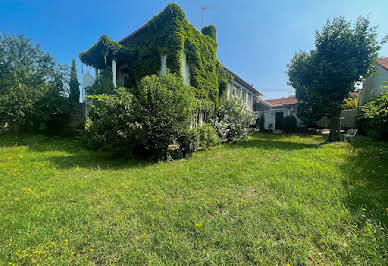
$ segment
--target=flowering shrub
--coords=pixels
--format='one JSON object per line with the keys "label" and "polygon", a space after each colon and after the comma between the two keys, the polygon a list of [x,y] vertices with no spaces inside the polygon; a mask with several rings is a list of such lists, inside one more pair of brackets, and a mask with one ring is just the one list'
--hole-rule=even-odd
{"label": "flowering shrub", "polygon": [[231,141],[243,138],[247,138],[252,131],[251,126],[254,125],[257,117],[257,114],[250,110],[236,97],[232,96],[231,98],[227,98],[222,101],[220,105],[215,114],[215,118],[211,120],[211,123],[220,138],[224,141]]}

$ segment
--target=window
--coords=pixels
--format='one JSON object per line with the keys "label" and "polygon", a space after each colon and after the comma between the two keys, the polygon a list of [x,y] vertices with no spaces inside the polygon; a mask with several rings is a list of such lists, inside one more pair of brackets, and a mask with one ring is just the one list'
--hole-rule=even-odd
{"label": "window", "polygon": [[252,108],[252,94],[250,93],[248,93],[248,107],[251,108]]}
{"label": "window", "polygon": [[167,65],[166,63],[167,57],[166,55],[162,55],[161,58],[161,73],[166,73],[167,71]]}
{"label": "window", "polygon": [[243,102],[244,103],[246,104],[246,92],[244,89],[242,93],[242,97],[243,99],[242,98]]}
{"label": "window", "polygon": [[237,96],[240,100],[241,98],[241,88],[240,87],[236,87]]}

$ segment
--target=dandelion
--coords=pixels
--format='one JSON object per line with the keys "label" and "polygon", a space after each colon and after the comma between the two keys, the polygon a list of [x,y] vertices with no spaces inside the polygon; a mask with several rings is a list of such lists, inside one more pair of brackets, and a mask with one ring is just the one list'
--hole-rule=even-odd
{"label": "dandelion", "polygon": [[384,228],[382,227],[379,228],[382,230],[384,230]]}
{"label": "dandelion", "polygon": [[366,211],[366,208],[362,208],[363,211]]}
{"label": "dandelion", "polygon": [[16,201],[20,200],[20,198],[16,197],[15,200]]}
{"label": "dandelion", "polygon": [[92,248],[89,250],[92,252],[95,250]]}
{"label": "dandelion", "polygon": [[64,242],[67,243],[68,241],[68,239],[65,239]]}
{"label": "dandelion", "polygon": [[362,216],[362,217],[366,217],[363,213]]}
{"label": "dandelion", "polygon": [[202,223],[195,223],[196,228],[197,227],[201,227],[202,225]]}

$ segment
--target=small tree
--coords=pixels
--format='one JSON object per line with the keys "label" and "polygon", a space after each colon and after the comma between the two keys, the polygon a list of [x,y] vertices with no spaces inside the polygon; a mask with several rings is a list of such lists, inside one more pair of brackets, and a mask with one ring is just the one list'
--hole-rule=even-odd
{"label": "small tree", "polygon": [[315,45],[315,49],[309,52],[298,52],[291,61],[288,70],[289,84],[296,89],[296,96],[299,102],[298,111],[298,116],[308,125],[326,114],[330,120],[330,132],[328,141],[336,141],[340,139],[340,121],[341,105],[350,92],[354,90],[354,83],[369,74],[377,56],[377,52],[380,48],[376,39],[377,36],[375,27],[370,27],[368,19],[360,17],[352,29],[351,23],[340,17],[327,22],[321,31],[316,31]]}
{"label": "small tree", "polygon": [[75,104],[79,103],[80,94],[79,85],[77,74],[75,58],[72,61],[70,77],[69,90],[70,96],[69,94],[69,99],[71,104]]}

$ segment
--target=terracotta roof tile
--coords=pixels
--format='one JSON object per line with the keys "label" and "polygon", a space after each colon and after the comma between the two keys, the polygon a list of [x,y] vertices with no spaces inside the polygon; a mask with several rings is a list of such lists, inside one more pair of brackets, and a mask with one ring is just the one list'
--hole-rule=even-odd
{"label": "terracotta roof tile", "polygon": [[287,98],[281,98],[265,100],[265,102],[269,103],[271,106],[276,107],[287,105],[297,104],[297,100],[295,96],[291,96]]}
{"label": "terracotta roof tile", "polygon": [[385,58],[381,58],[377,59],[377,63],[381,65],[381,66],[387,70],[388,70],[388,57],[383,57]]}

